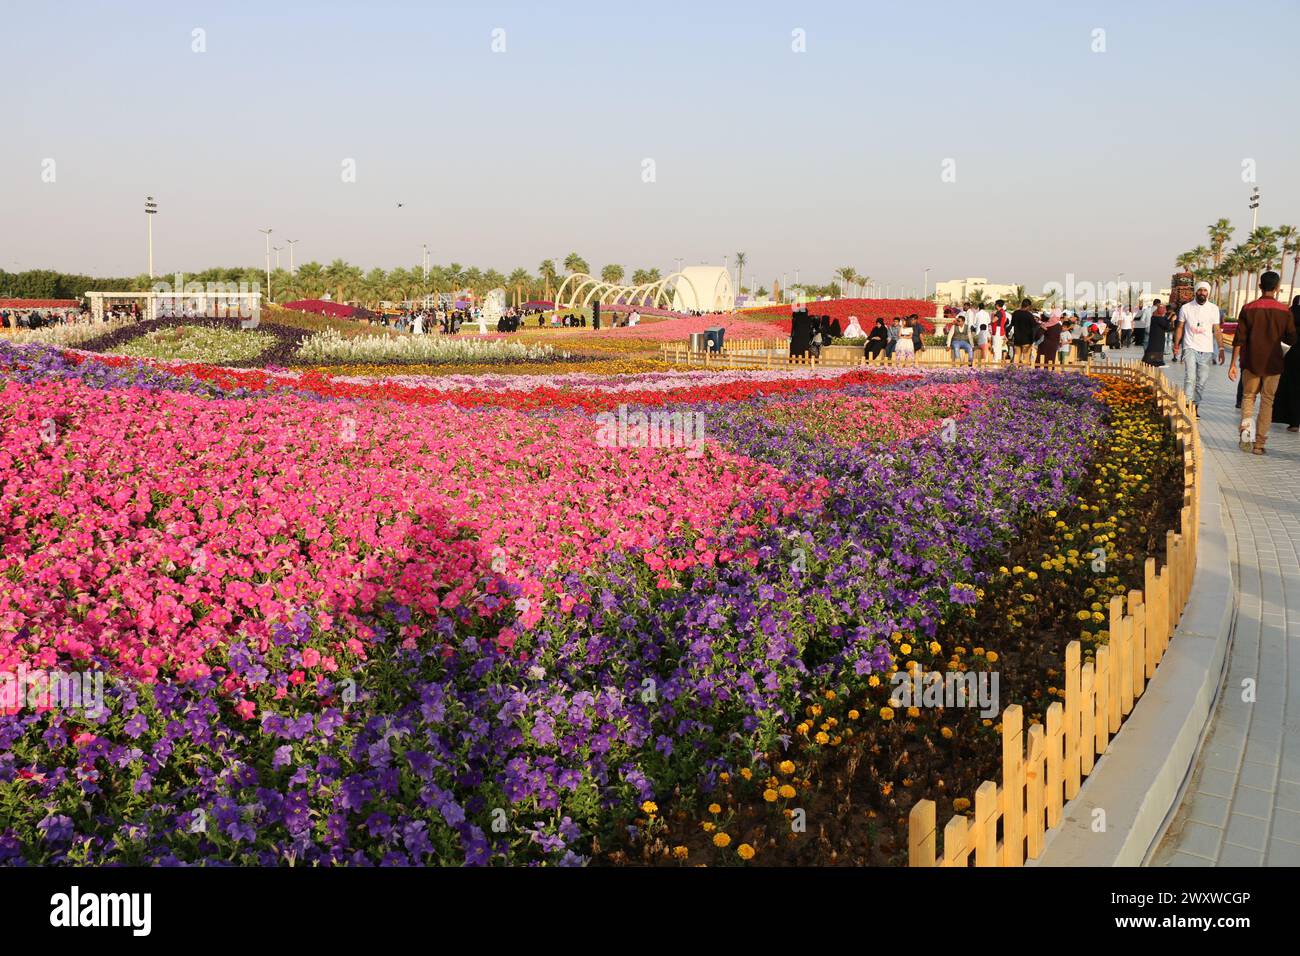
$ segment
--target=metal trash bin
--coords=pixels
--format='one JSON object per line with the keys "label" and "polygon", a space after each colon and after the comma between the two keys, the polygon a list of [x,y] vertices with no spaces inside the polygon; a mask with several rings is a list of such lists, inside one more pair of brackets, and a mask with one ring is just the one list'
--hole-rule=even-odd
{"label": "metal trash bin", "polygon": [[708,342],[707,335],[703,332],[693,332],[689,334],[689,351],[694,352],[701,352],[706,349]]}

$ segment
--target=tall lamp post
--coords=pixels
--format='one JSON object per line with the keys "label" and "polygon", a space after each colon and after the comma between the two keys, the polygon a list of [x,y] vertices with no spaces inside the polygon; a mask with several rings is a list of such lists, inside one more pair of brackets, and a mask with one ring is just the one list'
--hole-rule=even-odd
{"label": "tall lamp post", "polygon": [[1250,202],[1248,207],[1252,212],[1252,234],[1257,227],[1259,201],[1260,195],[1258,186],[1254,186],[1250,198]]}
{"label": "tall lamp post", "polygon": [[294,251],[293,246],[300,240],[285,240],[289,248],[289,258],[290,262],[289,269],[290,273],[296,273],[294,262]]}
{"label": "tall lamp post", "polygon": [[282,246],[277,246],[272,248],[275,253],[275,267],[277,271],[281,268],[280,260],[280,253],[284,247]]}
{"label": "tall lamp post", "polygon": [[923,270],[923,299],[928,299],[928,274],[931,269],[932,268],[928,267]]}
{"label": "tall lamp post", "polygon": [[268,303],[273,301],[271,285],[271,269],[270,265],[271,257],[270,236],[273,230],[270,228],[257,230],[266,236],[266,247],[265,270],[267,286],[267,299]]}
{"label": "tall lamp post", "polygon": [[152,233],[152,216],[157,213],[157,204],[152,196],[146,196],[145,210],[147,219],[148,249],[148,272],[150,279],[154,278]]}

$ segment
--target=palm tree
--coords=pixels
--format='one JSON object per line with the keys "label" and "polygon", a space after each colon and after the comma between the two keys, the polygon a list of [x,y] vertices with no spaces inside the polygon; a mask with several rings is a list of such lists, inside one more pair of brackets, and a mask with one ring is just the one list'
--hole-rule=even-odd
{"label": "palm tree", "polygon": [[506,283],[515,296],[517,301],[521,303],[526,297],[531,298],[531,291],[532,279],[523,268],[515,268],[506,279]]}
{"label": "palm tree", "polygon": [[1260,226],[1251,233],[1248,241],[1261,255],[1264,259],[1266,268],[1271,265],[1273,258],[1277,255],[1276,244],[1277,233],[1274,228],[1266,226]]}
{"label": "palm tree", "polygon": [[589,274],[590,270],[589,263],[575,252],[571,252],[564,260],[564,265],[566,269],[570,274],[579,273]]}
{"label": "palm tree", "polygon": [[1300,242],[1295,242],[1292,246],[1293,261],[1291,278],[1290,283],[1290,289],[1292,296],[1297,295],[1295,286],[1297,271],[1297,267],[1300,267]]}
{"label": "palm tree", "polygon": [[635,286],[643,285],[650,281],[648,277],[649,273],[643,269],[637,269],[633,271],[631,278],[631,284]]}
{"label": "palm tree", "polygon": [[1223,267],[1228,279],[1227,308],[1231,310],[1234,306],[1236,292],[1239,286],[1239,281],[1244,268],[1244,247],[1240,244],[1232,247],[1224,256]]}
{"label": "palm tree", "polygon": [[342,259],[335,259],[324,269],[324,276],[328,284],[328,288],[336,294],[336,301],[345,302],[352,298],[356,298],[360,290],[363,274],[360,268],[351,265]]}
{"label": "palm tree", "polygon": [[[1207,228],[1213,262],[1217,274],[1220,270],[1224,259],[1226,243],[1230,240],[1234,230],[1229,219],[1221,218]],[[1219,302],[1220,284],[1220,279],[1216,276],[1214,292],[1215,302]]]}
{"label": "palm tree", "polygon": [[1178,256],[1175,261],[1180,271],[1185,272],[1193,272],[1197,259],[1195,251],[1188,251]]}
{"label": "palm tree", "polygon": [[298,267],[297,276],[300,292],[308,297],[318,298],[325,287],[324,268],[319,262],[311,261]]}
{"label": "palm tree", "polygon": [[846,297],[847,288],[848,284],[852,282],[856,273],[854,268],[850,266],[847,266],[836,269],[834,274],[840,281],[840,298]]}
{"label": "palm tree", "polygon": [[1282,272],[1285,268],[1286,259],[1289,253],[1297,251],[1297,244],[1300,239],[1300,231],[1295,226],[1287,225],[1276,226],[1275,235],[1279,243],[1279,262],[1278,271]]}
{"label": "palm tree", "polygon": [[544,294],[546,299],[551,299],[551,289],[556,285],[558,278],[558,274],[554,261],[550,259],[545,259],[539,264],[538,272],[544,284]]}
{"label": "palm tree", "polygon": [[1255,293],[1251,290],[1252,286],[1257,289],[1258,275],[1269,268],[1272,262],[1277,256],[1277,249],[1275,243],[1275,231],[1272,227],[1262,226],[1256,229],[1250,234],[1247,243],[1251,284],[1248,288],[1248,302]]}
{"label": "palm tree", "polygon": [[[743,282],[743,271],[744,267],[747,263],[747,256],[745,252],[737,252],[735,255],[737,270],[737,287],[742,286]],[[748,294],[742,290],[742,294]]]}
{"label": "palm tree", "polygon": [[614,264],[609,264],[602,268],[601,273],[601,279],[605,282],[613,284],[620,284],[625,274],[624,266]]}

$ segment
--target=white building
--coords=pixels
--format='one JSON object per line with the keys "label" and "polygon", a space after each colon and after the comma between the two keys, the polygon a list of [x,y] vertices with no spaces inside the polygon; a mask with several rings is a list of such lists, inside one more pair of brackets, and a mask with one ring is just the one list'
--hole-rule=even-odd
{"label": "white building", "polygon": [[935,286],[935,301],[942,305],[959,305],[975,296],[976,292],[982,292],[987,302],[991,303],[998,299],[1005,299],[1010,303],[1011,296],[1016,292],[1017,286],[1010,284],[991,284],[985,277],[968,277],[966,278],[937,282]]}

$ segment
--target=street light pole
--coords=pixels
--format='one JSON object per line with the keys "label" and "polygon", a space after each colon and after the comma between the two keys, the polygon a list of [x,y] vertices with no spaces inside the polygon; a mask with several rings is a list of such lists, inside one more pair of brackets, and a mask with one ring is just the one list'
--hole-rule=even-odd
{"label": "street light pole", "polygon": [[1259,187],[1255,186],[1250,197],[1250,203],[1248,207],[1252,210],[1252,233],[1256,230],[1257,226],[1259,202]]}
{"label": "street light pole", "polygon": [[267,286],[267,299],[268,303],[273,301],[271,283],[271,271],[270,263],[271,257],[270,236],[273,230],[270,228],[257,230],[266,236],[266,247],[265,270]]}
{"label": "street light pole", "polygon": [[928,299],[928,273],[932,269],[928,267],[924,269],[923,276],[923,299]]}
{"label": "street light pole", "polygon": [[152,233],[152,216],[156,214],[157,210],[157,204],[152,196],[146,196],[145,210],[147,221],[148,245],[148,271],[150,279],[154,278]]}
{"label": "street light pole", "polygon": [[294,252],[293,245],[300,240],[286,240],[289,250],[290,265],[289,269],[291,273],[296,273],[294,262]]}

